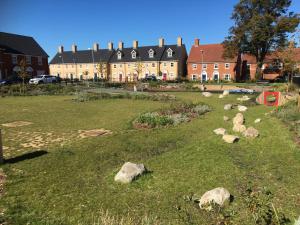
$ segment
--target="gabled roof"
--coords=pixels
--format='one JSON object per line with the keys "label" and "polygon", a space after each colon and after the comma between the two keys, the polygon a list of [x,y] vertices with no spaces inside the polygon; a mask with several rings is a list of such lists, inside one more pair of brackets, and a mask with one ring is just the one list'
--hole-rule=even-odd
{"label": "gabled roof", "polygon": [[[236,62],[236,57],[231,59],[226,59],[223,57],[224,49],[223,45],[221,44],[208,44],[206,45],[201,45],[197,46],[193,45],[190,52],[187,63],[188,62],[191,63],[203,63],[201,62],[205,63],[224,62]],[[202,51],[203,53],[203,60],[202,57]]]}
{"label": "gabled roof", "polygon": [[[122,53],[122,57],[119,61],[116,54],[113,55],[110,61],[111,63],[124,62],[135,62],[139,60],[142,61],[167,61],[178,60],[182,57],[182,53],[186,51],[185,46],[186,45],[183,45],[179,47],[176,45],[166,45],[162,47],[156,46],[146,46],[138,47],[137,49],[131,48],[124,48],[121,50],[118,49],[117,51],[121,51]],[[173,56],[168,58],[167,53],[167,49],[171,48],[173,52]],[[153,58],[149,58],[149,51],[152,49],[154,52]],[[136,51],[136,58],[132,58],[132,54],[131,54],[133,50]]]}
{"label": "gabled roof", "polygon": [[80,50],[74,53],[71,51],[65,51],[62,53],[57,53],[54,57],[50,62],[50,64],[62,64],[62,62],[70,64],[77,63],[84,63],[82,64],[89,63],[93,63],[93,56],[94,58],[94,62],[96,63],[101,61],[102,62],[108,62],[113,54],[114,54],[114,50],[102,49],[97,50],[99,51],[87,50]]}
{"label": "gabled roof", "polygon": [[32,37],[14,34],[2,32],[0,32],[0,48],[5,50],[3,51],[7,53],[19,54],[48,57],[47,53],[46,53],[36,41]]}

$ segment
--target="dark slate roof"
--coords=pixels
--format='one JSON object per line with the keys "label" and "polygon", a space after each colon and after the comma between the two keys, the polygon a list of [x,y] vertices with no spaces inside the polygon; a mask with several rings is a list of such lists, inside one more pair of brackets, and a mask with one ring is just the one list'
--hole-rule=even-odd
{"label": "dark slate roof", "polygon": [[[124,48],[121,50],[117,49],[115,53],[112,57],[110,61],[111,63],[124,62],[134,62],[138,60],[143,61],[166,61],[179,60],[182,56],[182,54],[185,50],[186,52],[185,45],[181,45],[183,46],[179,47],[176,45],[166,45],[162,47],[156,46],[145,46],[139,47],[136,49],[132,48]],[[167,51],[170,47],[173,51],[173,57],[167,57]],[[152,58],[149,57],[149,51],[150,49],[154,50],[154,57]],[[134,50],[137,52],[136,59],[134,59],[133,60],[131,52]],[[122,58],[120,59],[117,58],[117,54],[119,51],[122,52]]]}
{"label": "dark slate roof", "polygon": [[39,56],[48,57],[47,53],[41,48],[41,47],[32,37],[14,34],[2,32],[0,32],[0,48],[5,50],[4,51],[4,52],[18,54],[22,54],[35,56]]}
{"label": "dark slate roof", "polygon": [[94,58],[94,62],[96,63],[101,61],[102,62],[108,62],[114,52],[114,50],[111,51],[107,49],[99,49],[98,51],[86,50],[80,50],[75,53],[71,51],[65,51],[62,53],[57,53],[54,57],[50,62],[50,64],[61,64],[62,62],[71,64],[74,63],[81,63],[85,64],[86,63],[92,63],[93,61],[93,56]]}

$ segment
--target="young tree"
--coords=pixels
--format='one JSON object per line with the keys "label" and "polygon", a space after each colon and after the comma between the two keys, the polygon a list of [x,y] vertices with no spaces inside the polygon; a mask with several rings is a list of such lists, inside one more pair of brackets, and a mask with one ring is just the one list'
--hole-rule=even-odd
{"label": "young tree", "polygon": [[136,83],[137,81],[138,85],[139,87],[140,85],[140,88],[143,92],[143,87],[140,79],[141,79],[144,67],[144,65],[142,61],[141,62],[141,58],[137,58],[136,62],[135,63],[135,69],[137,73],[137,79],[134,79]]}
{"label": "young tree", "polygon": [[277,49],[286,43],[287,35],[295,31],[300,21],[299,14],[295,14],[287,9],[291,6],[291,0],[240,0],[235,6],[231,18],[236,24],[230,28],[228,36],[223,43],[225,48],[224,57],[233,57],[241,53],[249,53],[254,56],[255,56],[257,64],[257,72],[256,70],[257,77],[261,77],[262,75],[261,69],[263,65],[266,55],[272,51]]}
{"label": "young tree", "polygon": [[86,69],[86,71],[83,71],[83,75],[85,76],[85,79],[87,83],[88,88],[89,87],[89,83],[88,78],[89,73]]}
{"label": "young tree", "polygon": [[22,84],[23,94],[25,91],[25,79],[29,76],[26,70],[27,68],[26,62],[25,59],[22,59],[19,64],[19,66],[20,70],[17,72],[19,77],[22,79]]}
{"label": "young tree", "polygon": [[104,79],[108,79],[107,74],[107,63],[102,61],[98,61],[100,62],[96,65],[98,66],[96,67],[99,74],[104,76]]}

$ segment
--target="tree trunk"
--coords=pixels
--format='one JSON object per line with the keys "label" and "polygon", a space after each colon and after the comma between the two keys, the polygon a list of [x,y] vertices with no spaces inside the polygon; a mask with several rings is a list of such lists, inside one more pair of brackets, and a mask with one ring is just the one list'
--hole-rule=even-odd
{"label": "tree trunk", "polygon": [[263,73],[261,68],[262,68],[263,63],[261,62],[257,62],[256,72],[255,77],[257,79],[263,79]]}

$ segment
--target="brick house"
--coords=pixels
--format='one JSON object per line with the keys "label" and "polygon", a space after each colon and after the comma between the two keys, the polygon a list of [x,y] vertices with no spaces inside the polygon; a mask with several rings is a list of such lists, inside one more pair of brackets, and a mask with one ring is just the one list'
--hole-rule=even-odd
{"label": "brick house", "polygon": [[2,32],[0,32],[0,80],[5,79],[16,76],[20,69],[19,64],[23,58],[26,62],[27,66],[26,67],[27,72],[31,77],[42,74],[49,74],[48,57],[47,53],[43,50],[39,44],[31,37],[20,35]]}

